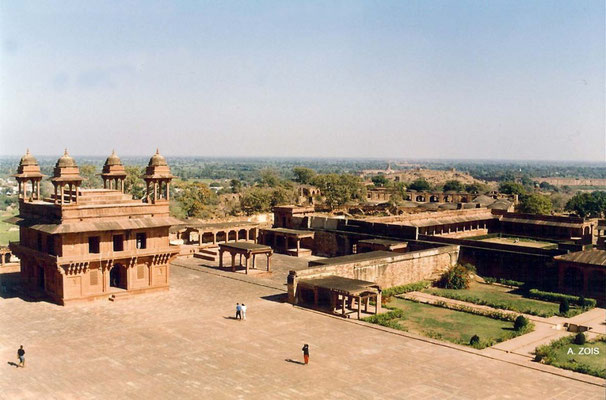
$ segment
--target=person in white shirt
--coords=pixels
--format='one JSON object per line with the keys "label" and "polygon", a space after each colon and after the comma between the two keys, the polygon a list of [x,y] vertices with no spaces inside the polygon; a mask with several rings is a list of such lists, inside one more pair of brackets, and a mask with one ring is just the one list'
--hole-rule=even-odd
{"label": "person in white shirt", "polygon": [[245,320],[246,320],[246,312],[247,308],[244,303],[243,305],[242,303],[241,307],[242,319]]}

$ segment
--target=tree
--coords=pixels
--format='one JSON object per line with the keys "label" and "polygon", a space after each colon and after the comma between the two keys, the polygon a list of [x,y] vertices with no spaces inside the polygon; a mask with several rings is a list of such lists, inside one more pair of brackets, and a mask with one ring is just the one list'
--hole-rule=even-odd
{"label": "tree", "polygon": [[467,265],[456,264],[448,269],[440,278],[437,282],[438,286],[443,288],[450,289],[465,289],[469,287],[469,283],[471,279],[471,274],[475,268],[473,266]]}
{"label": "tree", "polygon": [[431,187],[429,183],[423,178],[418,178],[409,185],[409,189],[417,191],[426,191],[430,190]]}
{"label": "tree", "polygon": [[363,201],[366,196],[366,188],[359,177],[351,174],[319,174],[314,179],[313,184],[319,188],[326,199],[326,204],[333,209],[352,201]]}
{"label": "tree", "polygon": [[499,192],[506,194],[515,194],[520,195],[525,194],[526,191],[522,184],[512,181],[504,181],[506,182],[502,182],[499,186]]}
{"label": "tree", "polygon": [[606,211],[606,192],[602,191],[595,191],[591,193],[577,193],[568,201],[565,207],[565,210],[573,212],[581,217],[586,217],[599,218],[605,215]]}
{"label": "tree", "polygon": [[568,313],[570,306],[569,307],[569,302],[567,299],[563,299],[560,303],[559,308],[559,313],[563,315],[564,315],[567,313]]}
{"label": "tree", "polygon": [[373,182],[374,186],[378,187],[382,187],[386,186],[389,182],[389,180],[383,175],[376,175],[371,178],[372,182]]}
{"label": "tree", "polygon": [[274,187],[278,185],[280,181],[279,177],[276,171],[272,169],[266,168],[261,171],[261,182],[260,182],[262,186]]}
{"label": "tree", "polygon": [[230,186],[232,194],[233,193],[238,193],[241,191],[242,187],[242,183],[240,180],[236,179],[232,179],[230,182]]}
{"label": "tree", "polygon": [[461,192],[464,190],[464,186],[460,181],[456,180],[447,180],[443,186],[443,191],[446,192],[448,191]]}
{"label": "tree", "polygon": [[294,167],[292,171],[295,176],[295,181],[301,184],[311,184],[316,174],[317,173],[313,170],[309,168],[301,167]]}
{"label": "tree", "polygon": [[586,337],[584,333],[580,332],[578,332],[574,339],[574,343],[578,345],[584,345],[586,341]]}
{"label": "tree", "polygon": [[251,215],[257,213],[263,212],[267,212],[271,210],[272,194],[269,190],[258,187],[254,187],[244,193],[241,198],[240,203],[242,209],[247,215]]}
{"label": "tree", "polygon": [[527,318],[521,315],[520,315],[515,319],[514,324],[514,330],[519,331],[525,329],[528,325],[529,322]]}
{"label": "tree", "polygon": [[293,204],[294,200],[294,192],[290,191],[283,187],[278,187],[273,190],[271,194],[270,206],[272,207],[276,206],[283,205]]}
{"label": "tree", "polygon": [[550,198],[546,196],[539,194],[531,194],[522,196],[518,209],[521,213],[538,214],[549,214],[552,209],[552,204]]}
{"label": "tree", "polygon": [[488,191],[488,189],[487,185],[480,183],[476,182],[474,183],[465,185],[465,191],[469,193],[476,194],[484,193]]}
{"label": "tree", "polygon": [[199,182],[188,182],[178,184],[180,190],[176,194],[176,200],[187,217],[204,217],[209,216],[210,213],[208,207],[216,198],[215,194],[206,184]]}
{"label": "tree", "polygon": [[125,181],[125,192],[131,194],[134,199],[140,199],[144,197],[145,193],[145,182],[141,177],[143,174],[143,169],[139,167],[133,166],[125,166],[125,170],[127,175]]}
{"label": "tree", "polygon": [[97,176],[97,171],[95,166],[90,164],[84,164],[79,167],[80,174],[84,179],[82,183],[82,188],[93,188],[102,186],[102,180],[98,174]]}

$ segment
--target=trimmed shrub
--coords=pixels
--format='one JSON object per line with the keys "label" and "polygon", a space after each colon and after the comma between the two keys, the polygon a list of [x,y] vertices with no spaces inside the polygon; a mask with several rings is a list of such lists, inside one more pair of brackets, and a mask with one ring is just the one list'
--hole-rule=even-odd
{"label": "trimmed shrub", "polygon": [[563,299],[560,303],[559,310],[560,314],[566,314],[570,309],[569,303],[567,299]]}
{"label": "trimmed shrub", "polygon": [[[574,304],[580,305],[580,297],[558,293],[541,291],[537,289],[530,289],[527,295],[528,297],[536,299],[550,302],[554,302],[558,303],[565,299]],[[584,301],[586,308],[594,308],[596,305],[596,299],[586,298]]]}
{"label": "trimmed shrub", "polygon": [[584,333],[580,332],[578,332],[574,339],[574,343],[578,345],[584,345],[586,341],[586,337]]}
{"label": "trimmed shrub", "polygon": [[479,345],[480,341],[480,340],[479,336],[474,334],[471,338],[469,344],[474,347]]}
{"label": "trimmed shrub", "polygon": [[527,327],[529,322],[528,319],[521,315],[520,315],[515,319],[514,324],[514,330],[519,331],[520,331],[526,328]]}
{"label": "trimmed shrub", "polygon": [[584,310],[586,306],[586,301],[584,297],[585,296],[579,296],[579,300],[578,303],[580,307]]}
{"label": "trimmed shrub", "polygon": [[384,298],[397,295],[415,291],[419,291],[426,288],[430,287],[430,281],[421,281],[417,282],[404,285],[397,286],[386,289],[382,291],[382,295]]}

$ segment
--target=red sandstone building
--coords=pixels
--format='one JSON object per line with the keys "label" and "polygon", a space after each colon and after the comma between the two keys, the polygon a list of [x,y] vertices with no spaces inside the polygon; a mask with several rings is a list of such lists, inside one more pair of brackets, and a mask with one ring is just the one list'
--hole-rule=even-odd
{"label": "red sandstone building", "polygon": [[21,159],[15,178],[19,185],[19,215],[11,220],[20,227],[20,242],[10,244],[10,249],[21,259],[21,274],[30,291],[42,291],[54,301],[62,305],[79,301],[114,297],[120,294],[132,294],[169,289],[170,268],[168,263],[180,251],[169,244],[169,227],[181,222],[169,216],[169,187],[172,176],[166,160],[157,152],[150,160],[144,176],[147,186],[147,194],[144,200],[133,200],[131,196],[124,193],[125,170],[119,158],[114,154],[107,158],[101,175],[104,182],[104,189],[80,189],[82,179],[75,161],[66,153],[57,161],[51,180],[55,191],[49,198],[40,198],[40,182],[43,178],[37,160],[28,152]]}

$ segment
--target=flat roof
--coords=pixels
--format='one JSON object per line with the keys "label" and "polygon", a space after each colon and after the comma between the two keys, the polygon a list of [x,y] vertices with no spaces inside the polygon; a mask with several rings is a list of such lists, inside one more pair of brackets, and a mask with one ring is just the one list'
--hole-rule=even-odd
{"label": "flat roof", "polygon": [[119,220],[82,222],[55,224],[37,224],[30,220],[24,220],[18,217],[14,217],[9,220],[21,226],[26,226],[32,229],[44,232],[50,234],[60,234],[86,232],[100,231],[127,230],[171,226],[181,221],[171,217],[154,217],[132,218]]}
{"label": "flat roof", "polygon": [[404,245],[408,243],[405,241],[399,241],[384,239],[365,239],[363,240],[359,240],[358,243],[379,244],[387,246],[400,245]]}
{"label": "flat roof", "polygon": [[248,242],[233,242],[229,243],[219,243],[220,248],[228,248],[237,250],[256,251],[272,251],[272,248],[270,246],[264,245]]}
{"label": "flat roof", "polygon": [[315,232],[314,231],[304,230],[299,230],[283,228],[263,228],[262,231],[277,233],[279,233],[292,236],[314,236]]}
{"label": "flat roof", "polygon": [[583,222],[560,222],[545,220],[537,220],[520,218],[510,217],[502,217],[501,222],[538,225],[547,226],[553,226],[569,228],[579,228],[583,227]]}
{"label": "flat roof", "polygon": [[378,259],[390,258],[396,256],[400,256],[403,254],[389,251],[370,251],[372,252],[361,253],[343,256],[329,258],[321,260],[312,261],[316,266],[323,265],[344,264],[348,263],[368,261]]}
{"label": "flat roof", "polygon": [[334,275],[330,276],[312,279],[300,279],[297,283],[307,286],[322,288],[339,292],[351,295],[357,295],[368,292],[378,293],[380,289],[379,285],[373,282],[354,279]]}
{"label": "flat roof", "polygon": [[257,226],[260,224],[248,221],[224,222],[212,223],[198,222],[180,221],[180,228],[188,228],[204,230],[226,229],[231,228],[249,226]]}
{"label": "flat roof", "polygon": [[562,255],[554,257],[557,258],[555,259],[571,262],[603,266],[606,266],[606,251],[593,249],[593,250],[575,252]]}

